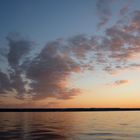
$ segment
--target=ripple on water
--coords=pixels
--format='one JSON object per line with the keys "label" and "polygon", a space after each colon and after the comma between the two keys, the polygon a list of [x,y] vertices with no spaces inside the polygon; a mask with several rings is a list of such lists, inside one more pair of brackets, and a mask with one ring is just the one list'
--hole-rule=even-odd
{"label": "ripple on water", "polygon": [[[135,139],[136,138],[140,138],[140,134],[136,134],[124,133],[84,133],[83,135],[93,136],[98,137],[104,137],[104,140],[115,140],[116,137],[117,139],[116,140],[120,138],[120,139],[125,138]],[[114,138],[109,138],[105,139],[106,135],[108,137],[112,137]]]}
{"label": "ripple on water", "polygon": [[51,140],[49,139],[54,140],[62,140],[66,137],[58,134],[52,133],[45,133],[40,135],[39,134],[33,135],[32,136],[33,139],[36,140],[47,140],[45,139]]}
{"label": "ripple on water", "polygon": [[129,125],[130,124],[124,123],[120,123],[120,125],[125,126]]}
{"label": "ripple on water", "polygon": [[[121,112],[113,112],[107,113],[99,112],[101,113],[95,112],[89,113],[85,112],[81,113],[77,112],[71,113],[66,113],[62,112],[64,113],[30,113],[26,113],[26,116],[36,116],[34,117],[24,117],[20,120],[18,113],[15,113],[11,119],[11,114],[5,113],[0,113],[0,140],[140,140],[140,135],[139,131],[140,125],[139,120],[140,116],[140,112],[125,112],[125,114]],[[92,119],[96,118],[96,121]]]}
{"label": "ripple on water", "polygon": [[24,139],[22,138],[26,135],[30,135],[27,137],[30,137],[35,140],[47,140],[45,139],[49,140],[51,139],[52,140],[62,140],[66,137],[59,134],[54,133],[54,132],[42,130],[37,131],[33,131],[29,133],[22,133],[24,132],[20,133],[20,132],[16,130],[13,130],[11,131],[0,132],[0,138],[4,140],[7,139],[5,140],[10,140],[8,139],[12,140],[13,138],[13,140],[20,139]]}

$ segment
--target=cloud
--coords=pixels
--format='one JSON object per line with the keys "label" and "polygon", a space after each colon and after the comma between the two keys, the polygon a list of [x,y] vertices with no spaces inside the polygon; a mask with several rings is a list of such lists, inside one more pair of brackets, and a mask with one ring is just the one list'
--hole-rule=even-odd
{"label": "cloud", "polygon": [[31,42],[22,38],[17,34],[9,34],[7,37],[7,39],[9,43],[9,48],[8,57],[8,61],[10,65],[13,69],[16,69],[19,64],[20,66],[20,62],[23,57],[28,53],[31,47]]}
{"label": "cloud", "polygon": [[[129,22],[124,21],[118,22],[114,25],[106,29],[104,35],[96,36],[96,34],[92,36],[80,35],[74,36],[68,39],[56,40],[49,42],[44,46],[42,50],[31,59],[25,59],[32,49],[34,44],[30,41],[26,39],[19,37],[19,35],[12,35],[7,37],[8,45],[9,49],[6,55],[0,55],[5,57],[9,64],[7,72],[0,71],[0,93],[4,94],[9,91],[14,90],[17,94],[16,98],[21,99],[25,99],[29,97],[32,100],[39,100],[47,98],[54,98],[64,100],[71,99],[76,96],[80,94],[80,89],[75,87],[70,87],[68,83],[70,78],[73,73],[78,73],[82,72],[86,70],[95,71],[100,68],[101,70],[110,74],[114,74],[118,71],[123,71],[121,70],[139,67],[139,64],[134,63],[133,58],[139,55],[140,47],[140,11],[135,11],[128,15]],[[105,1],[101,0],[98,3],[98,10],[103,12],[106,7]],[[128,80],[118,80],[113,84],[118,85],[128,83]],[[109,12],[104,13],[110,13],[111,11]],[[108,6],[108,0],[107,3]]]}
{"label": "cloud", "polygon": [[129,65],[129,66],[133,68],[133,67],[136,68],[140,68],[140,64],[134,63]]}
{"label": "cloud", "polygon": [[58,40],[47,43],[47,44],[38,55],[32,59],[25,59],[33,45],[31,41],[26,40],[17,36],[8,36],[7,39],[9,43],[9,50],[6,56],[9,63],[8,72],[8,77],[7,79],[6,74],[2,73],[4,76],[0,80],[2,84],[5,79],[8,81],[2,85],[3,91],[8,87],[9,87],[16,92],[16,99],[25,99],[26,97],[34,100],[38,100],[46,98],[51,98],[64,99],[64,100],[72,98],[80,93],[80,89],[74,88],[70,88],[67,84],[70,77],[72,73],[78,73],[84,70],[92,70],[93,66],[88,62],[88,57],[86,56],[94,47],[94,41],[88,38],[83,35],[79,35],[71,38],[67,40]]}
{"label": "cloud", "polygon": [[127,2],[121,7],[120,11],[120,15],[123,16],[129,12],[130,7],[132,3],[131,4],[132,1],[131,0],[127,0]]}
{"label": "cloud", "polygon": [[112,15],[112,12],[110,7],[110,3],[114,2],[112,1],[114,0],[97,0],[96,6],[97,8],[97,13],[99,17],[100,21],[99,20],[98,28],[99,28],[105,25],[109,20]]}
{"label": "cloud", "polygon": [[4,73],[0,71],[0,94],[3,94],[8,93],[6,92],[12,90],[12,87],[9,79],[7,75]]}
{"label": "cloud", "polygon": [[118,86],[124,84],[126,84],[130,81],[126,80],[119,80],[115,81],[113,85]]}
{"label": "cloud", "polygon": [[7,37],[8,45],[8,49],[6,49],[8,51],[5,51],[5,48],[4,49],[2,52],[6,52],[1,54],[0,55],[6,58],[8,62],[8,68],[0,72],[0,91],[2,94],[6,94],[9,91],[13,91],[17,92],[17,97],[19,98],[23,98],[24,94],[26,91],[25,86],[26,84],[23,78],[22,79],[22,75],[24,75],[24,71],[25,72],[22,66],[23,61],[25,57],[29,52],[30,48],[31,50],[32,42],[25,39],[21,37],[17,34],[9,34]]}
{"label": "cloud", "polygon": [[130,83],[129,82],[129,80],[116,80],[116,81],[105,84],[107,86],[111,86],[115,87],[120,86],[126,84]]}
{"label": "cloud", "polygon": [[136,10],[132,12],[123,19],[120,21],[120,26],[122,23],[123,27],[122,25],[124,31],[128,33],[133,33],[131,32],[139,33],[140,31],[140,11],[138,10]]}
{"label": "cloud", "polygon": [[115,62],[119,61],[122,62],[126,62],[126,61],[131,59],[131,61],[133,57],[139,54],[140,47],[140,43],[139,38],[140,38],[139,29],[140,24],[139,23],[139,12],[134,11],[129,18],[131,19],[130,22],[127,23],[117,24],[105,30],[106,36],[102,38],[102,40],[101,45],[108,54],[111,59]]}
{"label": "cloud", "polygon": [[22,77],[22,76],[24,73],[24,68],[22,66],[25,57],[29,52],[32,46],[32,42],[25,39],[18,34],[16,33],[12,33],[14,34],[9,34],[7,37],[8,44],[9,50],[7,55],[7,59],[10,67],[9,66],[8,72],[9,70],[8,76],[9,74],[9,79],[10,85],[12,89],[16,90],[17,94],[17,98],[19,98],[23,99],[24,94],[26,91],[25,84],[26,84]]}
{"label": "cloud", "polygon": [[68,42],[68,46],[70,47],[70,51],[74,54],[76,58],[84,60],[83,59],[83,58],[86,59],[86,56],[89,51],[93,51],[95,48],[97,44],[95,43],[97,43],[95,39],[91,40],[93,39],[86,37],[88,36],[82,35],[79,35],[75,36],[69,39]]}
{"label": "cloud", "polygon": [[[55,42],[48,43],[37,57],[31,62],[29,67],[27,71],[27,77],[33,81],[31,84],[31,87],[33,89],[29,92],[33,93],[33,99],[42,99],[48,97],[53,97],[59,99],[71,99],[72,97],[77,95],[80,91],[79,89],[72,88],[68,88],[67,85],[67,81],[70,76],[71,73],[74,72],[80,72],[81,70],[80,64],[76,63],[74,59],[69,55],[66,55],[62,53],[64,49],[60,48],[59,45],[61,45],[59,42],[60,41],[53,41]],[[62,51],[61,53],[61,49],[62,49]]]}

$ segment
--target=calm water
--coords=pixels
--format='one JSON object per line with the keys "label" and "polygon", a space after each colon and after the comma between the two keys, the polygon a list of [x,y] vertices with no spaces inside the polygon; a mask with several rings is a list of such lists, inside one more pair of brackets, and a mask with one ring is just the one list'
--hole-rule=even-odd
{"label": "calm water", "polygon": [[140,140],[140,112],[62,112],[50,113],[46,112],[48,113],[0,113],[0,140]]}

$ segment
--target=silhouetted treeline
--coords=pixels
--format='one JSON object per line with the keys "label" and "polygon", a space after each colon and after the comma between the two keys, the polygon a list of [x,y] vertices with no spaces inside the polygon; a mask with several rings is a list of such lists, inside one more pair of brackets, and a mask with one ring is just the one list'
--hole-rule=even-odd
{"label": "silhouetted treeline", "polygon": [[0,108],[0,112],[75,112],[90,111],[140,111],[140,108]]}

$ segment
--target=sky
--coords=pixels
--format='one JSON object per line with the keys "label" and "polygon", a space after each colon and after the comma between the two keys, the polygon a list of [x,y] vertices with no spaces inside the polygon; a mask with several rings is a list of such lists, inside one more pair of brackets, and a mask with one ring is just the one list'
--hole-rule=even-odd
{"label": "sky", "polygon": [[22,0],[0,0],[0,107],[3,108],[19,107],[35,108],[39,107],[46,108],[96,107],[140,107],[139,97],[140,99],[140,88],[139,84],[140,74],[140,21],[140,0],[65,0],[30,0],[26,1]]}

